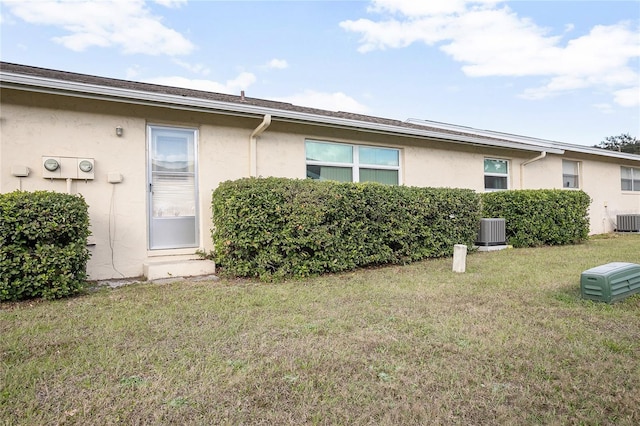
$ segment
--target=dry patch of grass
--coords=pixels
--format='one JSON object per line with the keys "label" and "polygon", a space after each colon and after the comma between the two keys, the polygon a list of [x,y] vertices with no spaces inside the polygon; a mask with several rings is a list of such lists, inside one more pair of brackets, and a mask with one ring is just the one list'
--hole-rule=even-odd
{"label": "dry patch of grass", "polygon": [[451,258],[422,262],[407,266],[372,269],[294,282],[262,284],[249,281],[179,282],[168,285],[146,284],[102,291],[67,300],[0,305],[0,417],[6,424],[479,424],[603,424],[632,425],[640,423],[640,296],[611,305],[580,300],[579,275],[583,270],[612,261],[640,262],[640,234],[609,238],[597,238],[578,246],[511,250],[469,255],[466,274],[451,273]]}

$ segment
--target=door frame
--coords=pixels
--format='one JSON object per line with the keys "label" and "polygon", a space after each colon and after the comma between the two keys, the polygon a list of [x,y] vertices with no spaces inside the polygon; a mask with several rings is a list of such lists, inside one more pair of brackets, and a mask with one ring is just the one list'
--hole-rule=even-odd
{"label": "door frame", "polygon": [[[196,248],[200,246],[200,228],[199,189],[199,157],[198,153],[199,137],[199,129],[195,127],[168,125],[148,123],[147,128],[146,159],[146,188],[147,200],[146,204],[147,214],[147,249],[151,251],[166,250],[174,250]],[[185,131],[192,132],[193,142],[193,150],[194,166],[193,170],[194,186],[194,194],[193,192],[195,210],[193,218],[194,222],[194,239],[193,243],[187,243],[172,245],[154,245],[153,237],[154,235],[154,222],[158,222],[153,212],[153,167],[152,162],[154,130],[167,131]]]}

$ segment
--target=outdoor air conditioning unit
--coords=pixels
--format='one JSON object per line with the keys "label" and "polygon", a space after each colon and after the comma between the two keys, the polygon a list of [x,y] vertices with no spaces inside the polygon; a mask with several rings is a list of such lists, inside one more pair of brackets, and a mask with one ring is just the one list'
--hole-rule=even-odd
{"label": "outdoor air conditioning unit", "polygon": [[504,218],[482,218],[480,221],[480,226],[476,243],[477,246],[497,246],[506,244],[506,222]]}
{"label": "outdoor air conditioning unit", "polygon": [[640,214],[626,214],[624,215],[617,215],[617,225],[616,230],[619,232],[640,232]]}

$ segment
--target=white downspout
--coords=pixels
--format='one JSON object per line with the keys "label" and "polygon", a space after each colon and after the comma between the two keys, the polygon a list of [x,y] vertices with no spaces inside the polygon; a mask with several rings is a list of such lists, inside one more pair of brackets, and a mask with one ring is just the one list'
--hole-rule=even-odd
{"label": "white downspout", "polygon": [[263,119],[259,126],[251,133],[250,138],[250,151],[249,155],[250,169],[249,177],[257,177],[257,138],[268,128],[271,123],[271,114],[266,114]]}
{"label": "white downspout", "polygon": [[542,151],[541,154],[535,157],[520,164],[520,189],[525,189],[523,188],[523,184],[524,178],[523,180],[524,170],[524,166],[533,162],[544,159],[546,157],[547,153],[546,151]]}

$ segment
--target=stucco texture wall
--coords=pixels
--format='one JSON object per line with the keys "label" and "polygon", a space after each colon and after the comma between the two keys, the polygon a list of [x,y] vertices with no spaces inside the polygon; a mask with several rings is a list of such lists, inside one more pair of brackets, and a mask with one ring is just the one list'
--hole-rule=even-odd
{"label": "stucco texture wall", "polygon": [[[89,205],[92,235],[91,258],[88,265],[89,278],[96,279],[140,276],[143,272],[143,263],[151,258],[166,256],[193,256],[196,249],[168,250],[148,250],[147,221],[148,190],[147,167],[147,126],[151,124],[194,128],[198,130],[198,193],[200,233],[198,249],[211,250],[211,194],[220,182],[250,176],[250,134],[261,122],[261,118],[245,118],[217,114],[25,92],[3,89],[0,119],[0,191],[4,193],[19,189],[28,191],[43,190],[67,192],[66,181],[42,178],[42,156],[86,157],[95,159],[95,180],[73,180],[70,192],[81,194]],[[257,176],[275,176],[301,179],[306,177],[305,138],[338,142],[399,148],[401,153],[401,183],[410,186],[455,187],[484,191],[484,158],[508,159],[510,167],[509,188],[517,189],[562,188],[562,155],[550,155],[526,165],[521,164],[537,157],[540,153],[468,145],[317,126],[274,121],[257,140]],[[581,164],[581,186],[591,197],[591,233],[611,232],[618,213],[640,213],[640,192],[626,193],[620,190],[620,166],[626,162],[585,155],[569,158]],[[10,173],[13,166],[27,166],[32,171],[28,177],[17,178]],[[122,183],[107,183],[107,173],[120,173],[123,177]],[[116,136],[115,127],[123,127],[123,136]]]}
{"label": "stucco texture wall", "polygon": [[592,200],[590,211],[590,230],[592,234],[596,234],[612,232],[616,225],[616,215],[621,214],[640,214],[640,192],[621,191],[621,174],[620,167],[625,164],[611,161],[595,161],[587,159],[581,159],[582,170],[581,181],[583,190],[589,194]]}
{"label": "stucco texture wall", "polygon": [[[210,209],[211,193],[221,181],[248,176],[248,138],[255,120],[214,117],[208,114],[167,110],[153,107],[135,106],[40,94],[27,94],[8,90],[2,92],[0,163],[0,192],[9,192],[20,189],[27,191],[44,190],[62,192],[69,191],[65,179],[43,179],[42,156],[69,157],[87,157],[95,160],[95,180],[72,180],[71,193],[81,194],[88,203],[91,223],[91,257],[88,263],[89,278],[94,280],[142,275],[144,262],[151,257],[158,256],[194,254],[195,249],[149,251],[147,241],[147,205],[148,201],[147,160],[147,124],[156,124],[196,128],[199,132],[199,189],[200,249],[211,249],[210,233],[211,225]],[[26,166],[31,170],[28,177],[19,178],[11,175],[11,166]],[[124,177],[121,183],[113,184],[106,181],[108,173],[119,173]],[[123,134],[120,138],[115,131],[116,127],[123,127]]]}

